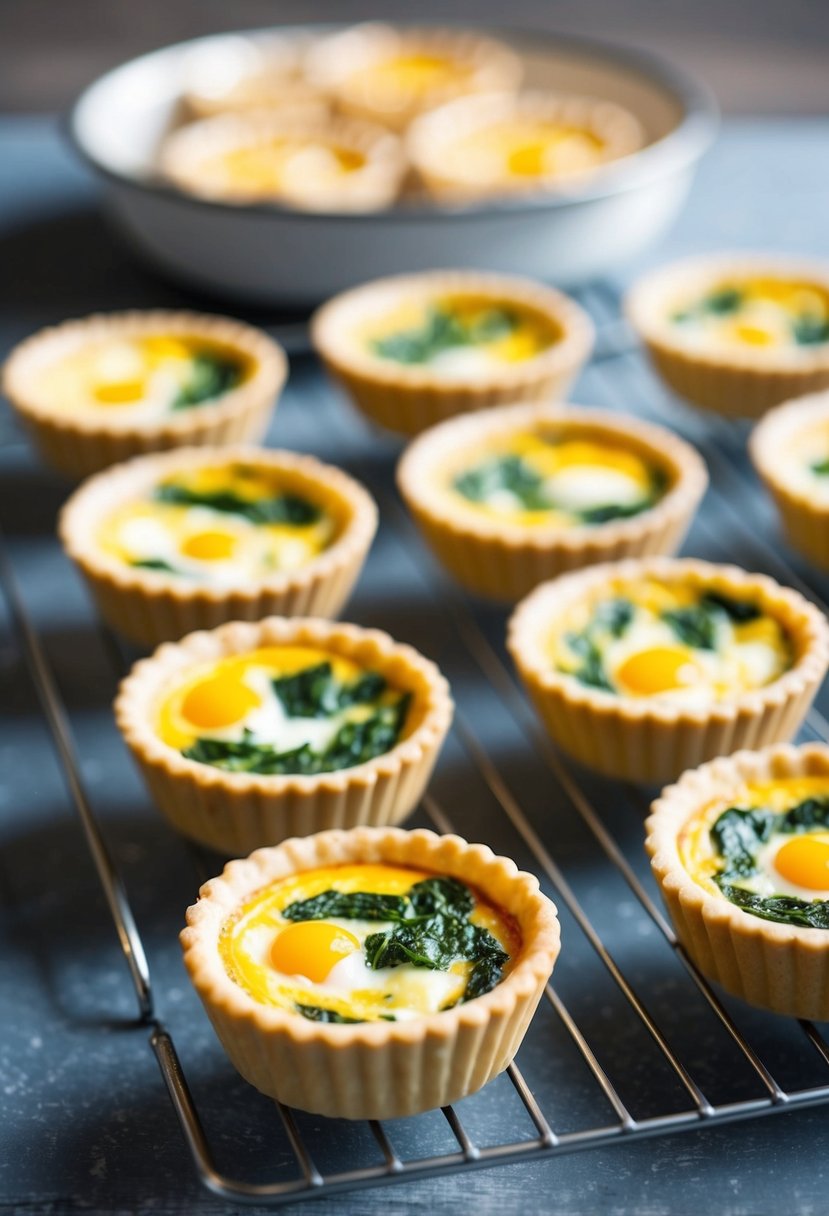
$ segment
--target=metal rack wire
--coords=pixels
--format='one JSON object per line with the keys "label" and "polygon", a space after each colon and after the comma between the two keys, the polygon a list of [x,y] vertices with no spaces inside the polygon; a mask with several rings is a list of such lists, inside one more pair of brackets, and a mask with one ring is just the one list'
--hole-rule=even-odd
{"label": "metal rack wire", "polygon": [[[587,1026],[557,985],[546,987],[546,1030],[562,1048],[569,1043],[600,1111],[573,1129],[547,1103],[549,1088],[524,1065],[524,1050],[505,1076],[525,1125],[518,1136],[482,1144],[468,1125],[466,1102],[442,1111],[450,1145],[442,1152],[406,1151],[413,1137],[372,1121],[368,1126],[374,1152],[362,1163],[332,1170],[318,1163],[320,1132],[313,1141],[301,1115],[277,1106],[291,1160],[264,1181],[238,1178],[218,1166],[215,1147],[189,1084],[173,1034],[160,1017],[158,996],[122,869],[117,867],[85,787],[69,712],[45,644],[24,594],[10,549],[0,533],[0,581],[26,662],[107,902],[134,991],[138,1024],[146,1031],[198,1176],[210,1191],[233,1202],[280,1204],[317,1195],[572,1152],[600,1145],[739,1120],[829,1102],[829,1047],[812,1023],[784,1024],[805,1046],[811,1061],[796,1084],[783,1083],[767,1055],[780,1062],[775,1043],[784,1019],[753,1018],[716,994],[685,955],[652,895],[639,853],[613,829],[609,805],[617,803],[641,818],[649,799],[642,790],[597,782],[565,762],[545,737],[514,682],[500,646],[504,615],[478,607],[453,588],[433,565],[392,492],[388,460],[378,460],[361,423],[342,409],[309,370],[301,373],[302,413],[295,408],[297,446],[314,448],[321,432],[380,499],[387,552],[410,566],[421,613],[434,613],[447,637],[447,659],[459,706],[452,744],[461,774],[474,774],[488,817],[478,824],[477,837],[488,840],[508,832],[559,904],[567,925],[672,1080],[675,1100],[642,1113],[633,1071],[605,1059],[607,1042],[589,1017]],[[700,447],[712,472],[712,488],[694,537],[713,554],[764,569],[825,605],[811,581],[746,521],[738,497],[750,495],[754,513],[763,512],[742,453],[742,435],[737,425],[700,416],[662,395],[618,325],[618,302],[609,288],[590,292],[585,301],[599,322],[604,340],[586,376],[582,398],[666,421]],[[583,889],[574,857],[602,882],[613,874],[635,906],[635,914],[675,960],[687,989],[716,1026],[718,1048],[748,1079],[723,1095],[711,1095],[700,1058],[677,1047],[684,1028],[663,1016],[663,1002],[648,975],[644,982],[620,955],[619,939],[609,944]],[[497,699],[497,731],[521,735],[526,751],[518,765],[533,763],[536,781],[542,773],[564,816],[565,805],[587,845],[561,862],[551,819],[529,805],[520,781],[483,731],[476,703],[484,694]],[[422,810],[437,830],[469,834],[469,811],[452,799],[452,787],[437,783]],[[99,626],[98,640],[118,678],[127,661],[117,642]],[[829,740],[829,722],[815,708],[806,727],[808,735]],[[200,879],[216,869],[216,861],[193,849],[191,859]],[[817,1085],[803,1078],[819,1068]]]}

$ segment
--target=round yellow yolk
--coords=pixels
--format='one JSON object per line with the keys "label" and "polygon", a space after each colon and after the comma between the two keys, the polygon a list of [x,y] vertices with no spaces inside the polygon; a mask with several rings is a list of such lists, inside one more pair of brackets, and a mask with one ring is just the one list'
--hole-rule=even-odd
{"label": "round yellow yolk", "polygon": [[103,381],[94,386],[93,392],[96,400],[103,404],[131,404],[141,399],[144,394],[146,387],[145,382],[139,378],[130,380],[112,381]]}
{"label": "round yellow yolk", "polygon": [[696,670],[692,657],[686,649],[679,647],[659,646],[631,654],[617,669],[616,677],[625,690],[637,695],[652,695],[684,687],[694,682]]}
{"label": "round yellow yolk", "polygon": [[540,176],[545,172],[547,155],[550,145],[545,141],[540,140],[533,142],[528,142],[518,147],[508,155],[508,169],[516,175],[527,176]]}
{"label": "round yellow yolk", "polygon": [[308,921],[289,925],[278,934],[271,947],[270,960],[275,969],[287,976],[302,975],[314,983],[322,983],[337,963],[360,948],[359,940],[351,933],[335,925],[318,921]]}
{"label": "round yellow yolk", "polygon": [[180,546],[180,551],[183,555],[204,561],[216,561],[229,559],[233,555],[236,543],[236,539],[232,534],[215,530],[210,530],[199,533],[195,533],[184,540]]}
{"label": "round yellow yolk", "polygon": [[239,721],[252,709],[260,705],[260,698],[236,675],[220,674],[197,684],[189,690],[182,701],[181,715],[196,728],[212,730],[221,729]]}
{"label": "round yellow yolk", "polygon": [[774,866],[781,876],[793,884],[813,890],[829,890],[829,838],[819,837],[812,835],[796,836],[781,847],[774,858]]}

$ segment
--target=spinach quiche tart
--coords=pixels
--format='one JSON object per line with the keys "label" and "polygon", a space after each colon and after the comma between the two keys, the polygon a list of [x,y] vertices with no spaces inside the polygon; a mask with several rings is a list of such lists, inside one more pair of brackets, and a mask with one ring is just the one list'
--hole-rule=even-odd
{"label": "spinach quiche tart", "polygon": [[540,586],[519,605],[510,621],[508,645],[528,693],[551,737],[571,756],[607,775],[643,782],[662,782],[705,760],[750,746],[758,747],[792,738],[803,720],[829,665],[829,624],[821,612],[797,592],[762,575],[696,560],[659,557],[604,564],[566,575]]}
{"label": "spinach quiche tart", "polygon": [[708,482],[704,464],[694,449],[667,430],[623,416],[579,407],[532,404],[502,407],[485,414],[454,418],[424,433],[408,447],[398,467],[398,487],[422,533],[444,566],[471,592],[507,601],[519,599],[544,579],[597,562],[652,553],[672,553],[681,542]]}
{"label": "spinach quiche tart", "polygon": [[822,1021],[829,1019],[829,748],[817,743],[799,747],[779,746],[760,751],[744,751],[685,773],[677,784],[666,788],[651,809],[646,847],[676,933],[687,954],[707,977],[720,983],[730,993],[772,1012]]}
{"label": "spinach quiche tart", "polygon": [[586,313],[565,295],[529,280],[502,275],[457,271],[434,271],[377,280],[338,295],[319,309],[312,319],[312,341],[331,374],[342,384],[356,406],[371,420],[403,435],[413,435],[456,414],[524,400],[546,400],[563,397],[589,355],[593,342],[593,327]]}
{"label": "spinach quiche tart", "polygon": [[133,456],[184,446],[259,441],[265,432],[288,372],[284,350],[262,331],[226,317],[185,312],[147,311],[95,315],[42,330],[13,349],[3,368],[2,387],[44,461],[60,473],[76,480]]}
{"label": "spinach quiche tart", "polygon": [[260,619],[268,615],[334,617],[339,614],[360,572],[376,530],[377,510],[369,494],[347,474],[304,455],[253,448],[188,449],[142,457],[94,476],[75,492],[61,512],[59,530],[65,549],[85,577],[106,623],[131,640],[147,647],[231,620]]}
{"label": "spinach quiche tart", "polygon": [[829,264],[768,254],[723,254],[693,258],[660,268],[635,283],[626,300],[628,318],[646,346],[655,367],[670,388],[694,404],[728,415],[756,417],[787,399],[829,387]]}
{"label": "spinach quiche tart", "polygon": [[220,1041],[242,1076],[264,1093],[288,1105],[330,1117],[366,1120],[404,1117],[452,1103],[482,1087],[510,1064],[523,1038],[559,952],[559,926],[554,905],[540,892],[537,879],[483,845],[471,845],[457,836],[388,828],[357,828],[290,840],[228,864],[222,875],[205,884],[181,934],[186,967]]}
{"label": "spinach quiche tart", "polygon": [[783,404],[771,410],[754,429],[749,439],[749,449],[755,469],[775,501],[789,542],[818,566],[829,570],[829,391],[807,395]]}
{"label": "spinach quiche tart", "polygon": [[122,684],[115,706],[117,723],[158,807],[182,834],[237,857],[256,847],[327,828],[397,823],[411,812],[424,791],[453,714],[447,682],[433,663],[380,631],[309,618],[270,618],[257,623],[231,622],[212,631],[192,633],[177,644],[163,644],[150,658],[139,661]]}

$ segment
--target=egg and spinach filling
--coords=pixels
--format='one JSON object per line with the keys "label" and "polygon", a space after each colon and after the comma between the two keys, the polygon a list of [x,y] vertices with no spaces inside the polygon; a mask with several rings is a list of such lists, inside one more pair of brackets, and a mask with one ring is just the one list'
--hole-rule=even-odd
{"label": "egg and spinach filling", "polygon": [[654,506],[669,488],[666,473],[637,452],[605,442],[584,438],[559,438],[528,432],[513,435],[491,447],[480,459],[453,475],[451,489],[464,500],[464,504],[495,519],[529,525],[597,525],[634,516]]}
{"label": "egg and spinach filling", "polygon": [[63,411],[107,413],[113,417],[129,417],[130,421],[149,420],[217,401],[242,384],[252,371],[252,360],[241,352],[196,338],[163,336],[113,338],[88,344],[44,367],[38,375],[36,389],[39,396]]}
{"label": "egg and spinach filling", "polygon": [[449,296],[424,305],[405,306],[387,317],[380,332],[375,326],[366,338],[369,352],[381,359],[405,365],[430,367],[441,372],[460,375],[482,371],[500,364],[519,363],[536,356],[554,344],[561,334],[552,321],[512,303],[456,296]]}
{"label": "egg and spinach filling", "polygon": [[335,540],[339,525],[331,512],[296,490],[280,472],[237,462],[226,465],[202,467],[173,475],[157,483],[142,497],[126,502],[105,519],[98,536],[102,550],[132,568],[152,570],[185,580],[226,587],[241,586],[246,580],[299,569],[324,551]]}
{"label": "egg and spinach filling", "polygon": [[792,644],[785,628],[752,597],[735,597],[717,589],[650,581],[628,587],[620,586],[613,593],[571,612],[566,627],[558,631],[552,643],[555,669],[594,689],[630,697],[656,697],[691,706],[729,699],[772,682],[792,665]]}
{"label": "egg and spinach filling", "polygon": [[233,773],[310,776],[347,769],[388,753],[403,736],[412,706],[412,695],[391,686],[382,673],[364,669],[352,661],[313,647],[264,647],[244,655],[229,657],[197,673],[167,696],[160,706],[157,729],[161,739],[188,759]]}
{"label": "egg and spinach filling", "polygon": [[713,342],[718,345],[761,348],[778,347],[809,348],[829,341],[829,291],[815,284],[768,278],[723,281],[673,313],[671,319],[689,341],[704,343]]}
{"label": "egg and spinach filling", "polygon": [[683,862],[695,880],[711,891],[718,891],[731,903],[750,914],[769,921],[804,928],[829,929],[829,780],[824,777],[805,777],[747,787],[734,804],[718,804],[708,809],[684,830],[679,841]]}
{"label": "egg and spinach filling", "polygon": [[459,879],[397,865],[361,863],[319,868],[279,880],[255,894],[224,926],[218,946],[228,975],[258,1002],[293,1012],[313,1021],[329,1023],[400,1021],[446,1010],[487,993],[502,981],[520,946],[518,931],[512,919]]}

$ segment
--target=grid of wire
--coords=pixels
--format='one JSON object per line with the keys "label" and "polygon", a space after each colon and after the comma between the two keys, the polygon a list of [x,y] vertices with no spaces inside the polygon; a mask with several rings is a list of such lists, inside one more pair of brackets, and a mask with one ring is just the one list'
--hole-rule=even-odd
{"label": "grid of wire", "polygon": [[[486,623],[492,623],[433,569],[424,575],[431,603],[442,615],[476,676],[496,693],[505,711],[521,726],[556,789],[568,800],[592,840],[592,863],[611,868],[622,879],[641,913],[670,947],[693,988],[754,1080],[756,1095],[711,1099],[697,1076],[696,1062],[679,1052],[638,986],[620,965],[477,728],[462,697],[454,734],[467,763],[474,767],[498,812],[530,853],[537,873],[550,887],[683,1093],[680,1109],[636,1115],[622,1085],[600,1061],[600,1049],[553,986],[546,987],[546,1002],[581,1060],[605,1106],[606,1118],[575,1130],[558,1130],[538,1094],[540,1087],[514,1063],[506,1073],[532,1131],[526,1137],[479,1145],[455,1108],[442,1111],[453,1141],[452,1151],[418,1156],[399,1152],[392,1133],[378,1122],[368,1124],[380,1161],[327,1172],[316,1164],[316,1149],[291,1109],[277,1107],[294,1160],[288,1176],[264,1182],[243,1181],[220,1170],[171,1033],[161,1020],[146,953],[126,889],[85,789],[70,721],[53,668],[0,533],[0,579],[36,691],[114,923],[135,994],[138,1018],[145,1027],[199,1178],[209,1190],[230,1201],[277,1205],[306,1197],[579,1150],[606,1143],[691,1129],[827,1102],[829,1092],[829,1048],[814,1024],[796,1024],[821,1070],[821,1083],[792,1086],[781,1084],[728,1007],[688,961],[665,918],[602,815],[602,797],[557,754],[533,718]],[[735,486],[748,494],[750,473],[745,464],[741,430],[735,424],[699,416],[660,394],[618,321],[618,302],[610,289],[596,289],[585,300],[600,324],[601,343],[584,384],[600,402],[667,422],[700,447],[712,473],[712,490],[699,524],[700,535],[725,556],[765,570],[824,604],[813,586],[747,520],[732,491]],[[369,464],[359,470],[381,502],[384,526],[398,545],[410,549],[420,543],[390,490],[388,477]],[[313,417],[347,442],[357,424],[321,393]],[[455,816],[432,794],[422,808],[437,831],[456,830]],[[120,675],[127,661],[115,639],[102,631],[115,675]],[[829,724],[816,708],[806,724],[809,735],[829,740]],[[642,791],[619,787],[617,794],[643,810],[648,800]],[[212,863],[194,848],[191,855],[199,876],[208,877]],[[727,546],[719,525],[727,524]]]}

